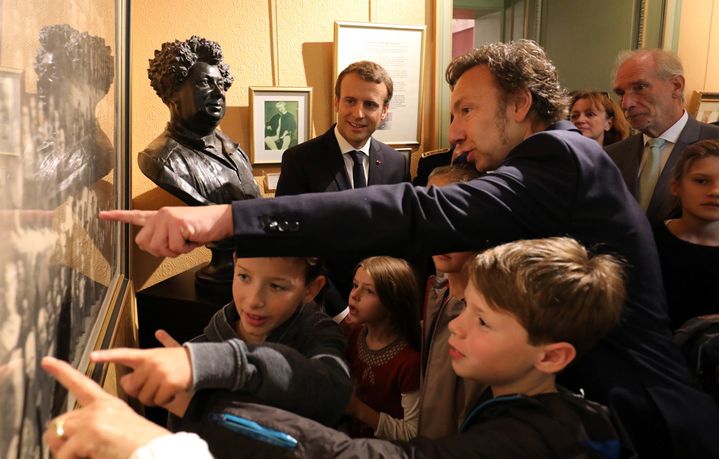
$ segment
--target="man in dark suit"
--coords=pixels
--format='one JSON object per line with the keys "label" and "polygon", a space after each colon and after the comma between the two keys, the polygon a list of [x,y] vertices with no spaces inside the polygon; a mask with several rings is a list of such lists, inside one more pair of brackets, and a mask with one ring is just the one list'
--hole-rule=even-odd
{"label": "man in dark suit", "polygon": [[[270,200],[238,201],[229,206],[194,208],[166,208],[158,212],[116,211],[102,216],[145,226],[135,239],[142,249],[165,256],[189,251],[201,243],[234,235],[238,252],[246,256],[274,256],[370,249],[376,253],[409,256],[424,252],[439,253],[480,249],[515,240],[569,235],[595,251],[616,254],[626,260],[626,300],[622,322],[594,349],[567,371],[559,382],[574,389],[583,388],[588,398],[607,404],[642,457],[717,457],[719,453],[719,413],[713,400],[694,386],[681,355],[672,341],[666,314],[659,262],[647,219],[627,188],[617,168],[596,142],[581,135],[564,117],[567,99],[559,84],[556,70],[537,44],[522,40],[508,44],[498,43],[486,45],[454,60],[446,74],[453,89],[451,104],[454,119],[448,132],[458,154],[465,153],[478,169],[492,171],[469,182],[428,189],[405,184]],[[441,449],[461,441],[452,437],[436,446],[419,439],[403,449]],[[362,443],[364,450],[397,452],[398,446],[377,440]],[[482,455],[483,444],[468,445],[464,455]]]}
{"label": "man in dark suit", "polygon": [[645,211],[652,225],[679,215],[679,204],[677,198],[670,193],[671,172],[685,147],[700,139],[719,138],[719,127],[697,121],[684,110],[684,92],[685,84],[682,65],[677,56],[664,50],[654,49],[645,49],[619,54],[614,73],[614,89],[620,100],[620,104],[633,128],[642,132],[606,147],[608,153],[618,166],[629,189]]}
{"label": "man in dark suit", "polygon": [[[367,185],[391,184],[409,181],[409,166],[406,159],[395,150],[371,137],[374,132],[387,115],[393,91],[393,83],[388,73],[375,62],[361,61],[349,65],[338,76],[335,86],[335,99],[334,104],[338,121],[324,134],[289,149],[283,154],[281,171],[276,190],[276,196],[291,195],[314,192],[337,191],[363,187]],[[328,275],[336,291],[330,286],[326,294],[325,305],[327,312],[339,322],[347,316],[347,300],[351,289],[353,268],[361,259],[360,253],[350,256],[334,256],[327,260]]]}
{"label": "man in dark suit", "polygon": [[334,106],[338,119],[337,123],[322,135],[289,149],[283,154],[281,171],[276,190],[276,196],[315,192],[336,191],[357,188],[364,185],[354,183],[354,162],[351,152],[360,151],[362,179],[365,185],[398,183],[409,180],[409,169],[403,156],[388,146],[371,137],[374,132],[387,115],[393,91],[393,83],[386,71],[374,62],[362,61],[351,64],[340,73],[336,81]]}

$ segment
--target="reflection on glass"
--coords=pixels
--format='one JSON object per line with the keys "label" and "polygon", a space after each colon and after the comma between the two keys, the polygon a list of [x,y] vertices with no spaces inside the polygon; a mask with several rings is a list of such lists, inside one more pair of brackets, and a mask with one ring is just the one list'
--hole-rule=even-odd
{"label": "reflection on glass", "polygon": [[[114,57],[110,45],[114,45],[114,2],[77,0],[70,8],[44,2],[0,2],[1,27],[0,84],[2,100],[0,117],[13,118],[4,126],[12,126],[19,141],[20,151],[0,154],[0,458],[34,458],[44,456],[41,436],[48,419],[63,408],[65,396],[39,368],[42,355],[55,355],[77,366],[88,341],[113,273],[115,245],[114,226],[97,221],[98,210],[115,207],[114,167],[116,151],[113,140],[115,121],[115,99],[110,90],[114,75]],[[45,21],[53,10],[64,21],[90,25],[96,7],[111,11],[105,21],[98,14],[92,31],[103,30],[102,36],[92,35],[65,23],[34,28],[27,26],[34,23],[53,24]],[[16,74],[25,84],[14,85],[2,81]],[[14,16],[23,19],[16,24],[11,20]]]}

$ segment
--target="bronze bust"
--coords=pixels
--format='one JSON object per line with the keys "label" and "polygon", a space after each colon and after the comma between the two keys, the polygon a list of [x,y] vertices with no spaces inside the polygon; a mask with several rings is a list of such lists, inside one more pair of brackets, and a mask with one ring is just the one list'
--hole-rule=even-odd
{"label": "bronze bust", "polygon": [[238,144],[219,130],[218,126],[225,113],[225,93],[233,82],[229,67],[223,60],[222,52],[218,43],[193,35],[189,40],[164,43],[151,60],[148,74],[152,87],[170,110],[170,120],[164,132],[139,153],[139,166],[143,173],[159,186],[190,205],[224,204],[236,200],[259,197],[259,190],[254,180],[248,157]]}

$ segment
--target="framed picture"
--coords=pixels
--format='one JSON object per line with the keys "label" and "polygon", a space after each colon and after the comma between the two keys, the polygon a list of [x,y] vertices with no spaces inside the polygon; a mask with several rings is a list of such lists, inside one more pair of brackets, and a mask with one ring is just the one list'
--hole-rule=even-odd
{"label": "framed picture", "polygon": [[697,120],[706,123],[711,123],[719,121],[719,92],[714,92],[694,91],[690,102],[689,111]]}
{"label": "framed picture", "polygon": [[281,164],[282,153],[288,148],[308,140],[310,133],[310,121],[312,88],[306,87],[250,87],[249,92],[251,124],[251,158],[252,164]]}
{"label": "framed picture", "polygon": [[19,156],[21,151],[21,100],[23,89],[23,71],[15,69],[0,67],[0,154],[7,155]]}
{"label": "framed picture", "polygon": [[372,136],[389,145],[418,145],[421,137],[421,107],[423,83],[423,64],[425,25],[397,25],[345,22],[335,22],[335,44],[334,73],[335,81],[338,74],[351,63],[362,60],[373,61],[385,68],[392,78],[394,89],[387,116]]}

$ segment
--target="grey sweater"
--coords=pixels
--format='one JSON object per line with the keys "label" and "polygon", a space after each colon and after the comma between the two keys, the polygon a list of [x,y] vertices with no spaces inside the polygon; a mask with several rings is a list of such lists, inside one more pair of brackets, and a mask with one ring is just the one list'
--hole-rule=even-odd
{"label": "grey sweater", "polygon": [[193,376],[193,389],[198,391],[193,398],[183,419],[171,416],[169,424],[172,429],[198,431],[192,425],[205,421],[209,413],[238,401],[252,401],[277,407],[305,416],[327,425],[332,425],[341,417],[351,394],[351,382],[347,365],[344,360],[346,342],[344,334],[336,323],[323,313],[316,311],[313,305],[303,305],[283,324],[272,332],[264,343],[255,345],[244,342],[237,334],[234,326],[239,318],[234,303],[229,303],[214,315],[202,335],[183,345],[189,349]]}

